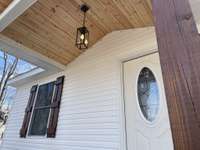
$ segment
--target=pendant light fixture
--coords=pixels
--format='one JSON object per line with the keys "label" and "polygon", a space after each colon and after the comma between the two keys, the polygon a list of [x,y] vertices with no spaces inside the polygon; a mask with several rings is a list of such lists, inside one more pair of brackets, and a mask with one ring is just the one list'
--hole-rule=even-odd
{"label": "pendant light fixture", "polygon": [[87,49],[89,44],[89,32],[87,28],[85,26],[86,13],[89,9],[90,8],[86,5],[85,4],[81,5],[80,9],[83,13],[84,14],[83,23],[82,27],[77,28],[76,40],[76,44],[77,48],[81,49],[79,50]]}

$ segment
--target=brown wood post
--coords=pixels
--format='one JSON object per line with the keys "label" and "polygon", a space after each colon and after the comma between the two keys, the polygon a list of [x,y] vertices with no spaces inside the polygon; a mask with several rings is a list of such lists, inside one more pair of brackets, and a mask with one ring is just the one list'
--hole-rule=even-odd
{"label": "brown wood post", "polygon": [[161,64],[163,75],[165,88],[172,131],[175,150],[200,150],[200,37],[197,31],[196,25],[193,17],[190,5],[188,0],[152,0],[153,12],[159,51]]}

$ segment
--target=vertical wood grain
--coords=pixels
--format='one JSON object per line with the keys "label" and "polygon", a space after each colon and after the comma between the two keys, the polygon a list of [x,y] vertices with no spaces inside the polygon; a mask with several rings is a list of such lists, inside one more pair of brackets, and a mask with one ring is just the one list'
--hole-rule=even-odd
{"label": "vertical wood grain", "polygon": [[200,38],[198,34],[197,29],[190,6],[189,1],[187,0],[153,0],[153,4],[152,4],[157,37],[158,44],[161,64],[162,68],[167,99],[170,119],[173,137],[174,145],[175,150],[200,150],[200,82]]}

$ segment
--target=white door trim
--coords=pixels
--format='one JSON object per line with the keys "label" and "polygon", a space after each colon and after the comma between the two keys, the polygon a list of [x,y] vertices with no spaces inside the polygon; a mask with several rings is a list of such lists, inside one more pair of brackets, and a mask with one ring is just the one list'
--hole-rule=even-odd
{"label": "white door trim", "polygon": [[124,84],[124,63],[132,60],[140,58],[146,56],[156,53],[158,53],[158,50],[156,49],[152,49],[147,52],[144,52],[136,55],[135,53],[133,56],[129,57],[127,56],[126,58],[122,58],[119,60],[119,64],[121,69],[120,70],[120,78],[121,90],[120,107],[121,111],[120,115],[121,123],[121,143],[122,141],[121,146],[121,150],[125,150],[129,149],[127,147],[128,143],[127,142],[127,136],[126,121],[125,104],[125,94],[124,89],[125,91]]}
{"label": "white door trim", "polygon": [[[129,84],[129,80],[127,80],[124,82],[125,75],[127,76],[125,73],[125,72],[127,69],[127,72],[130,68],[131,67],[130,64],[133,64],[135,61],[132,62],[132,61],[132,60],[136,60],[136,65],[137,65],[137,62],[140,62],[142,67],[143,65],[143,63],[141,62],[143,59],[141,61],[136,59],[144,58],[145,56],[154,55],[149,57],[146,58],[151,58],[152,61],[154,57],[153,56],[157,56],[156,60],[158,60],[158,51],[154,51],[156,52],[145,53],[147,54],[136,56],[138,57],[131,58],[123,61],[122,64],[122,75],[123,83],[122,81],[123,99],[123,103],[124,121],[125,128],[124,130],[126,137],[125,135],[126,149],[127,149],[132,147],[133,145],[130,147],[129,147],[130,142],[130,138],[129,139],[128,141],[128,136],[129,138],[131,132],[131,135],[134,135],[132,131],[134,130],[130,130],[132,125],[131,125],[132,123],[128,125],[127,123],[127,119],[129,118],[130,119],[130,116],[128,115],[127,115],[126,102],[127,98],[125,94],[126,93],[125,90],[127,90],[127,86],[126,85],[128,84],[129,86],[128,86],[129,88],[133,87]],[[159,86],[161,86],[162,88],[158,88],[160,89],[163,89],[163,84],[160,82],[163,80],[159,80],[157,76],[157,75],[155,76]],[[149,131],[148,126],[146,129],[148,130],[145,130],[150,132],[145,132],[143,133],[147,133],[147,135],[150,135],[150,136],[147,136],[151,139],[151,135],[152,134],[148,134],[149,133],[152,132],[153,130],[151,131],[151,128]],[[160,119],[160,113],[161,109],[163,110],[165,109],[160,108],[159,113],[157,114]],[[167,138],[168,144],[170,143],[171,146],[171,140]],[[162,129],[169,129],[168,126],[163,126],[166,128],[159,128]],[[164,113],[165,114],[167,107],[166,103],[165,106],[166,104],[165,110],[162,114]],[[136,72],[140,67],[140,64],[137,68],[135,65],[136,68]],[[161,78],[162,79],[162,72],[158,71],[161,73],[159,73]],[[131,61],[130,63],[127,64],[129,67],[126,66],[125,65],[125,64],[130,61]],[[136,75],[137,77],[138,73],[137,71],[135,74],[134,72],[134,76]],[[163,124],[164,119],[163,121],[159,123],[158,125],[161,123]],[[141,118],[142,120],[145,118],[138,117]],[[150,64],[150,69],[152,69],[151,66]],[[130,79],[130,75],[129,77],[127,79]],[[163,106],[161,103],[160,105],[163,107]],[[158,121],[156,121],[158,118],[154,121],[156,122]],[[158,134],[157,133],[157,132],[153,132],[154,133]],[[131,75],[133,72],[134,70],[133,69]],[[129,99],[128,97],[129,101],[130,101],[130,96]],[[153,123],[152,124],[150,124],[151,127]],[[164,138],[164,142],[165,140],[166,138]],[[129,109],[127,110],[130,110],[130,106]],[[129,134],[129,132],[128,131],[131,131]],[[148,64],[148,62],[145,63]],[[152,70],[153,72],[155,71],[153,70]],[[143,123],[146,124],[146,122]],[[142,143],[138,144],[141,145],[141,144]],[[162,146],[164,145],[162,144],[161,144]],[[126,67],[126,70],[125,69],[125,67]],[[130,92],[129,89],[128,91]],[[154,136],[154,134],[152,135],[153,136]],[[169,136],[164,136],[167,137]],[[155,147],[155,142],[154,145]],[[135,146],[134,149],[136,148]],[[157,54],[155,55],[153,54]],[[136,107],[138,107],[137,105]],[[140,113],[139,115],[141,115]],[[140,123],[142,123],[143,121]],[[149,126],[149,124],[147,125]],[[139,125],[138,127],[140,127]],[[162,127],[161,125],[160,127]],[[167,131],[166,133],[168,133]],[[144,59],[145,61],[145,58]],[[148,66],[147,67],[148,69]],[[143,67],[141,68],[142,69]],[[137,104],[137,101],[136,102]]]}

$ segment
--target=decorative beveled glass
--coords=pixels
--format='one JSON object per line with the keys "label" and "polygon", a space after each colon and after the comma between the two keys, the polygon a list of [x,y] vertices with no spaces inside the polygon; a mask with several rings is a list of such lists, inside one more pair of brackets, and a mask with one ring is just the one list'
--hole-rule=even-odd
{"label": "decorative beveled glass", "polygon": [[143,115],[147,120],[151,122],[155,120],[158,113],[160,103],[159,96],[159,90],[157,82],[155,77],[153,73],[149,68],[146,67],[141,70],[141,71],[138,78],[137,89],[138,99],[141,111]]}

